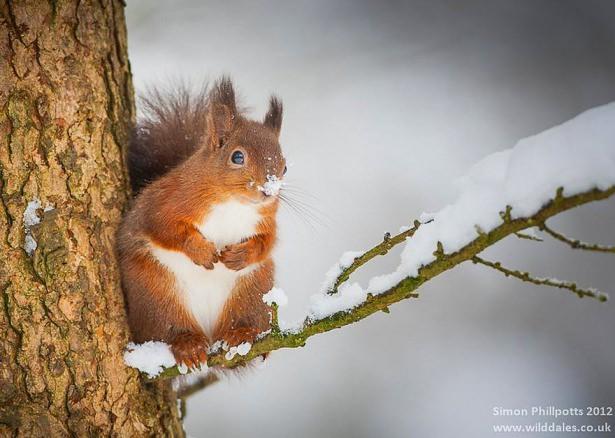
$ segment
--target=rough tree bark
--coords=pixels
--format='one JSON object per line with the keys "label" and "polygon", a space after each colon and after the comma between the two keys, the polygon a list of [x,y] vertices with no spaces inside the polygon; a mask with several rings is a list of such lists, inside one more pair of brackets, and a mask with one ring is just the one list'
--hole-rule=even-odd
{"label": "rough tree bark", "polygon": [[121,355],[128,338],[123,302],[114,257],[114,232],[127,199],[127,180],[122,160],[130,125],[134,118],[134,102],[128,58],[123,4],[118,1],[82,2],[76,0],[48,1],[1,1],[0,49],[0,331],[4,338],[0,343],[0,436],[183,436],[174,396],[166,382],[144,383],[136,371],[125,368]]}

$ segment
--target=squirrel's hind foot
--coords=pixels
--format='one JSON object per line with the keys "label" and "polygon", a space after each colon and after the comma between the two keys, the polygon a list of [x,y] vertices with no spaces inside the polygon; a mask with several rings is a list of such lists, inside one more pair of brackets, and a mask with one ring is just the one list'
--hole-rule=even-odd
{"label": "squirrel's hind foot", "polygon": [[207,362],[207,340],[203,335],[196,333],[183,333],[176,336],[171,343],[171,350],[175,358],[177,365],[184,365],[189,368],[196,368]]}
{"label": "squirrel's hind foot", "polygon": [[237,346],[243,343],[248,343],[253,344],[258,334],[258,330],[252,327],[239,327],[230,330],[222,336],[223,341],[230,347]]}

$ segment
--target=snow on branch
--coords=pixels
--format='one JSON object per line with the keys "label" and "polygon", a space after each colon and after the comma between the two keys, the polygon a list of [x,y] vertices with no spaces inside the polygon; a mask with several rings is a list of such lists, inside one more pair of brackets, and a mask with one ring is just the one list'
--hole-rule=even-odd
{"label": "snow on branch", "polygon": [[545,241],[541,238],[533,234],[518,232],[519,233],[515,233],[515,236],[521,239],[537,241],[537,242],[541,242]]}
{"label": "snow on branch", "polygon": [[[524,273],[507,269],[478,257],[479,253],[509,235],[528,236],[532,234],[519,234],[522,230],[544,226],[547,219],[578,206],[608,198],[615,193],[615,102],[588,111],[561,125],[520,141],[513,148],[489,155],[472,167],[465,177],[460,180],[457,200],[435,213],[422,215],[423,223],[415,221],[413,226],[392,237],[387,234],[382,242],[365,252],[346,253],[328,274],[323,289],[312,298],[312,305],[303,323],[291,329],[281,329],[277,321],[277,304],[271,304],[275,309],[272,331],[258,339],[244,356],[225,357],[224,352],[211,353],[207,366],[233,367],[277,349],[303,346],[311,336],[351,324],[379,311],[387,312],[390,305],[404,299],[418,297],[417,290],[422,284],[466,261],[485,264],[506,274],[539,284],[567,288],[580,296],[606,297],[593,291],[577,288],[574,284],[545,279],[536,279]],[[356,283],[346,283],[352,273],[373,258],[387,253],[393,246],[404,243],[398,268],[390,273],[372,278],[366,288]],[[158,378],[177,376],[179,372],[176,366],[164,368]]]}

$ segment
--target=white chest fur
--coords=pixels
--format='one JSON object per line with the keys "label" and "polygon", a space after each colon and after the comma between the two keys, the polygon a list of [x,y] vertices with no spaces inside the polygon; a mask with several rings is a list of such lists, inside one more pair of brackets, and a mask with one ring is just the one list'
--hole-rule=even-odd
{"label": "white chest fur", "polygon": [[[211,339],[217,321],[225,303],[233,289],[239,276],[248,274],[254,270],[257,266],[250,266],[240,271],[229,270],[221,263],[216,263],[213,270],[208,270],[195,264],[182,252],[168,250],[152,245],[151,251],[161,264],[174,274],[177,288],[184,298],[186,306],[192,311],[193,315],[205,332]],[[237,243],[255,234],[257,225],[262,218],[256,205],[246,204],[233,200],[215,206],[206,216],[202,222],[195,225],[203,235],[220,249],[229,244]]]}
{"label": "white chest fur", "polygon": [[257,224],[262,220],[257,205],[244,203],[235,200],[231,200],[215,205],[206,216],[202,222],[196,225],[202,235],[213,242],[220,250],[226,245],[238,242],[245,238],[255,234]]}

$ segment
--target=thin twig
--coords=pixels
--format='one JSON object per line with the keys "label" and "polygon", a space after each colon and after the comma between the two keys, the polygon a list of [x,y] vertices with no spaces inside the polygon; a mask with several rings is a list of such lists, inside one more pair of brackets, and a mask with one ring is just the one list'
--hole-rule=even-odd
{"label": "thin twig", "polygon": [[554,279],[533,277],[527,272],[509,269],[502,266],[500,262],[493,262],[483,259],[478,256],[475,256],[471,259],[473,263],[477,263],[489,267],[502,273],[506,276],[511,276],[520,280],[538,285],[542,285],[565,289],[569,290],[578,296],[579,298],[588,297],[594,298],[602,302],[607,301],[608,297],[606,294],[593,289],[585,289],[579,288],[574,282],[566,282]]}
{"label": "thin twig", "polygon": [[565,243],[574,249],[578,249],[590,251],[605,252],[615,253],[615,246],[606,246],[595,244],[586,243],[581,241],[569,238],[555,231],[546,225],[546,223],[544,223],[539,226],[540,229],[548,234],[554,238]]}
{"label": "thin twig", "polygon": [[527,234],[519,232],[513,234],[517,237],[521,239],[531,240],[534,241],[541,242],[545,241],[541,238]]}
{"label": "thin twig", "polygon": [[[334,282],[331,293],[336,293],[340,285],[346,281],[350,276],[355,271],[370,260],[378,256],[385,255],[395,246],[403,242],[417,231],[421,224],[419,221],[414,221],[413,227],[406,230],[396,235],[391,237],[390,233],[386,233],[382,242],[360,256],[355,258],[351,265],[342,270]],[[424,223],[433,222],[430,220]]]}
{"label": "thin twig", "polygon": [[280,329],[279,325],[278,312],[278,304],[274,302],[270,305],[271,311],[271,332],[275,334],[279,334],[281,330]]}
{"label": "thin twig", "polygon": [[183,401],[195,393],[218,382],[220,380],[218,376],[211,372],[210,372],[205,376],[200,378],[195,382],[179,389],[177,393],[177,397]]}

